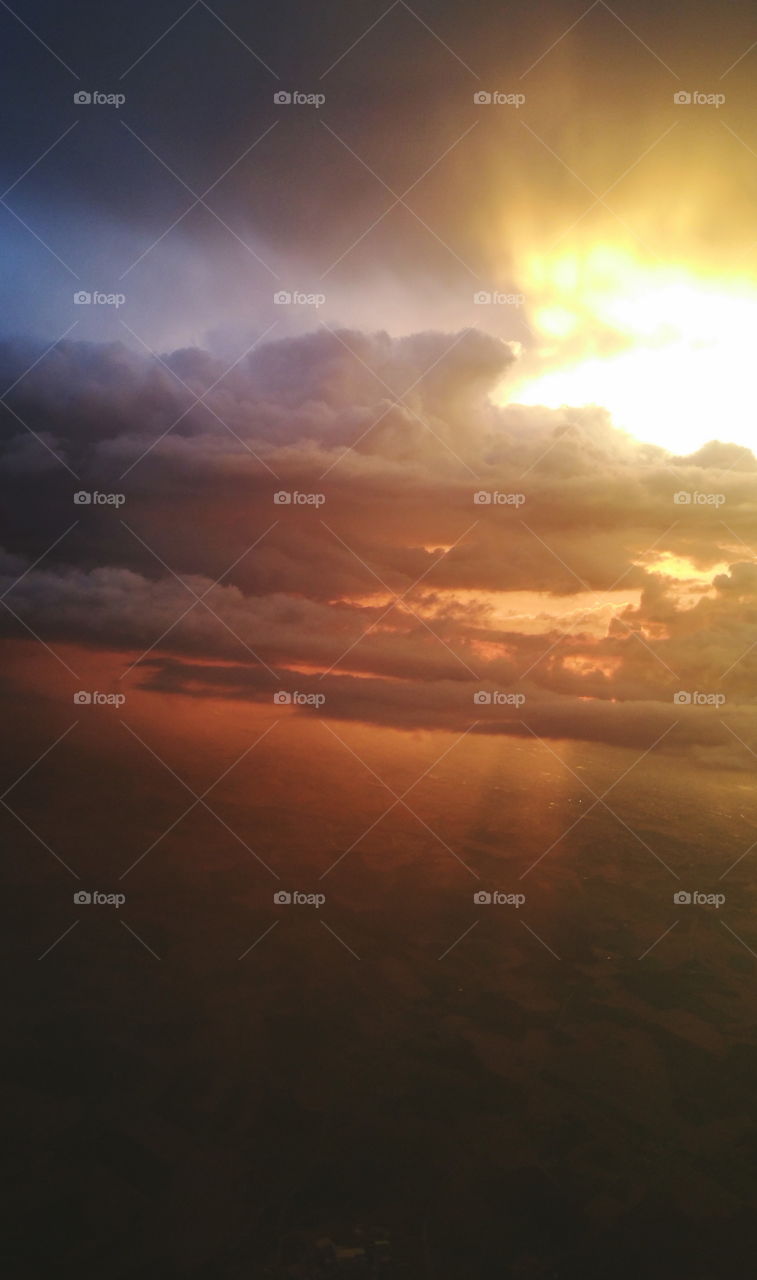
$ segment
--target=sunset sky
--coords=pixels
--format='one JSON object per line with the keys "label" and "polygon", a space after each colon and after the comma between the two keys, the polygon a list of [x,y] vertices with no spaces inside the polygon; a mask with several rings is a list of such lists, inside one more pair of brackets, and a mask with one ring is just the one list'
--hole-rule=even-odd
{"label": "sunset sky", "polygon": [[[230,893],[228,918],[214,899],[209,935],[235,958],[276,920],[271,890],[334,883],[333,946],[361,954],[401,878],[431,879],[435,905],[422,931],[434,961],[474,917],[470,896],[500,876],[495,850],[506,846],[508,890],[535,868],[541,898],[527,926],[553,956],[584,946],[586,918],[563,918],[552,894],[569,872],[563,838],[596,802],[591,838],[613,859],[622,846],[660,904],[652,919],[635,910],[629,964],[677,918],[671,896],[714,849],[718,877],[750,852],[757,811],[751,778],[757,756],[757,410],[753,350],[757,321],[757,33],[752,5],[567,4],[335,3],[325,6],[165,0],[148,7],[30,0],[0,9],[4,53],[0,404],[4,481],[0,629],[8,719],[6,824],[20,915],[39,876],[46,894],[20,949],[25,956],[75,954],[70,892],[93,884],[155,891],[123,919],[151,954],[183,953],[205,874]],[[187,805],[252,753],[227,789],[217,862],[196,834],[162,836],[183,805],[170,789],[189,776]],[[742,881],[744,921],[716,943],[750,959],[749,890]],[[187,916],[166,904],[168,882],[180,884]],[[410,963],[397,985],[408,1000]]]}
{"label": "sunset sky", "polygon": [[[467,728],[478,686],[522,690],[536,732],[642,744],[668,725],[675,690],[725,691],[731,727],[747,731],[753,683],[755,397],[749,356],[755,317],[753,206],[757,161],[746,32],[706,11],[638,12],[632,28],[601,1],[569,25],[559,8],[502,23],[495,6],[478,5],[474,25],[441,7],[434,29],[399,2],[366,33],[365,13],[280,17],[239,33],[196,4],[148,51],[142,17],[110,37],[60,15],[46,31],[56,58],[18,22],[6,22],[17,74],[55,84],[32,114],[22,88],[13,96],[5,219],[5,460],[14,477],[2,578],[13,610],[48,642],[150,652],[133,679],[268,702],[279,682],[317,677],[331,715],[405,727]],[[675,742],[732,755],[735,740],[708,708],[689,710]],[[123,508],[75,509],[70,487],[125,494]],[[192,598],[175,574],[211,596],[221,624],[202,606],[158,639]],[[500,710],[483,718],[483,731],[521,733],[520,716]],[[275,506],[277,490],[323,495],[321,505]],[[477,491],[523,494],[521,505],[474,504]],[[122,105],[72,102],[101,83]],[[281,89],[326,98],[320,105],[274,102]],[[117,297],[116,304],[74,305],[77,290]],[[23,624],[6,615],[6,633],[26,642]],[[673,502],[679,492],[704,495],[688,505]],[[677,103],[678,92],[716,100]],[[480,92],[516,101],[477,103]],[[304,301],[275,304],[281,289]]]}

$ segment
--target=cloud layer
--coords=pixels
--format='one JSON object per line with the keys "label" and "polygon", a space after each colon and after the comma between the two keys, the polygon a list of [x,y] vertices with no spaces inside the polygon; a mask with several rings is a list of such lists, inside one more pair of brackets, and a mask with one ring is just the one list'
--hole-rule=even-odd
{"label": "cloud layer", "polygon": [[[320,692],[326,699],[322,714],[405,728],[464,729],[478,719],[480,731],[582,738],[645,747],[677,721],[672,743],[720,749],[748,725],[757,674],[757,571],[754,498],[757,464],[748,451],[715,442],[688,458],[677,458],[615,430],[604,411],[493,405],[490,394],[515,366],[514,348],[478,331],[402,337],[322,329],[305,337],[260,345],[229,368],[208,353],[191,348],[154,359],[121,347],[63,342],[25,374],[40,352],[17,342],[0,349],[0,376],[12,389],[2,419],[3,461],[13,477],[0,579],[7,598],[2,623],[7,635],[31,630],[45,640],[132,651],[148,688],[269,702],[278,689]],[[84,505],[73,502],[78,491],[102,496]]]}

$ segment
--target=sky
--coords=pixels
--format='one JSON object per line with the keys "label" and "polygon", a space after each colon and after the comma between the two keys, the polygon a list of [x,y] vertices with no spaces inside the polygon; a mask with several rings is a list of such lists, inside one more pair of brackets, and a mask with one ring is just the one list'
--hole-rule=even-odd
{"label": "sky", "polygon": [[[264,975],[252,998],[273,1079],[313,1050],[315,1008],[336,1026],[366,998],[373,1010],[344,1056],[280,1086],[311,1115],[330,1115],[332,1079],[347,1081],[352,1130],[320,1137],[356,1171],[365,1142],[382,1142],[371,1092],[385,1024],[400,1043],[392,1087],[433,1080],[408,1128],[418,1154],[441,1129],[423,1107],[442,1097],[467,1116],[458,1035],[496,1097],[508,1071],[542,1117],[574,1094],[529,1093],[542,1065],[563,1071],[564,1026],[603,1006],[580,1048],[607,1070],[594,1123],[607,1123],[614,1071],[631,1097],[616,1153],[632,1150],[645,1104],[627,1062],[645,1062],[645,1088],[689,1159],[661,1079],[681,1066],[654,1000],[665,1005],[713,1096],[721,1046],[740,1051],[751,1033],[751,996],[741,987],[725,1013],[716,998],[750,961],[757,666],[757,412],[752,349],[757,317],[755,30],[753,6],[541,2],[509,9],[492,0],[251,5],[235,0],[161,0],[150,6],[1,0],[3,135],[0,186],[0,451],[4,478],[0,548],[0,679],[8,708],[2,817],[14,856],[14,903],[29,926],[19,952],[61,965],[31,999],[46,1033],[61,1009],[99,1009],[111,978],[144,1053],[177,995],[187,1027],[200,1009],[220,1034],[216,1079],[198,1026],[186,1052],[208,1068],[198,1094],[212,1119],[223,1088],[245,1090],[251,1067],[235,1038],[235,1017],[248,996],[235,976],[216,998],[203,983],[226,946]],[[143,1012],[137,977],[118,949],[123,930],[97,935],[102,963],[89,973],[70,895],[97,885],[128,893],[131,961],[169,961]],[[672,893],[714,888],[715,863],[735,912],[710,951],[719,974],[702,1011],[688,995],[702,937]],[[324,955],[301,938],[278,965],[276,891],[329,892]],[[471,895],[498,886],[531,894],[516,937],[471,932]],[[633,1236],[634,1190],[591,1210]],[[715,1203],[704,1155],[680,1197],[695,1206]],[[519,1129],[515,1150],[538,1180],[551,1160]],[[382,928],[389,947],[363,989],[344,963],[380,951]],[[129,1280],[144,1262],[136,1253],[98,1272]],[[495,1127],[479,1147],[496,1164],[509,1133]],[[739,1057],[723,1107],[753,1074]],[[660,988],[626,972],[648,955]],[[263,1111],[279,1087],[254,1076]],[[440,1189],[440,1225],[456,1197]],[[463,1185],[472,1223],[475,1176]],[[592,1092],[587,1059],[575,1075]]]}
{"label": "sky", "polygon": [[[38,38],[6,13],[9,70],[7,204],[4,211],[6,332],[55,338],[76,321],[73,336],[166,350],[192,344],[235,357],[275,320],[278,339],[319,325],[405,333],[474,325],[523,346],[519,369],[502,395],[551,404],[606,402],[637,435],[681,450],[713,438],[725,408],[739,443],[749,444],[754,408],[743,374],[754,268],[751,202],[755,178],[749,6],[730,6],[727,25],[706,5],[667,12],[646,4],[632,23],[600,1],[584,12],[553,4],[501,17],[498,5],[477,4],[475,24],[445,4],[424,17],[400,3],[378,12],[366,5],[330,6],[328,17],[284,4],[252,21],[240,5],[219,16],[203,6],[156,6],[147,25],[139,12],[97,25],[89,7],[36,6],[27,16]],[[85,315],[72,311],[72,293],[81,288],[125,295],[123,306]],[[326,300],[274,312],[272,297],[281,288]],[[96,91],[125,99],[88,112],[73,100],[76,90]],[[281,89],[325,99],[318,105],[274,102]],[[480,291],[522,298],[522,303],[474,304]],[[683,391],[704,361],[716,376]],[[657,388],[653,407],[638,394],[638,379]],[[676,92],[719,99],[678,105]],[[480,91],[518,100],[477,104]]]}
{"label": "sky", "polygon": [[[754,309],[751,203],[755,166],[747,13],[637,11],[632,24],[601,1],[569,22],[559,6],[503,20],[496,6],[478,5],[475,25],[445,5],[425,17],[401,2],[377,14],[363,5],[318,16],[283,7],[252,24],[244,9],[160,8],[100,28],[85,5],[74,18],[54,5],[4,19],[12,78],[4,203],[4,451],[13,480],[3,570],[9,636],[133,651],[151,685],[266,701],[278,685],[307,678],[337,717],[405,727],[466,728],[477,692],[521,692],[538,733],[641,744],[668,727],[676,692],[711,696],[688,707],[674,740],[693,753],[743,757],[752,693],[754,399],[748,354]],[[476,731],[524,734],[518,704],[490,705]],[[78,490],[122,496],[86,509],[73,499]],[[207,591],[213,599],[172,625],[188,600]],[[278,491],[302,496],[278,505]]]}

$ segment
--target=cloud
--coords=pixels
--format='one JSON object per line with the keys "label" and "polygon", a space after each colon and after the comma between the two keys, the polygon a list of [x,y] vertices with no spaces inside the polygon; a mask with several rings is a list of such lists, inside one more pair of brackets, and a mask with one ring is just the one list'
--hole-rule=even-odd
{"label": "cloud", "polygon": [[[207,352],[187,348],[156,359],[116,346],[64,342],[19,381],[0,424],[3,456],[13,467],[14,482],[0,585],[13,611],[49,643],[71,642],[148,654],[147,687],[267,700],[277,682],[314,671],[328,695],[328,714],[405,727],[465,728],[475,717],[475,690],[524,693],[531,727],[539,734],[645,745],[672,723],[676,689],[727,694],[724,715],[750,706],[757,672],[754,458],[717,443],[681,459],[617,431],[602,410],[495,405],[488,395],[515,366],[511,346],[478,331],[401,337],[324,329],[300,338],[266,343],[228,368]],[[689,705],[676,741],[707,747],[726,740],[711,705]],[[510,703],[494,703],[481,718],[481,732],[524,733]],[[0,348],[0,370],[13,382],[35,358],[32,348],[16,343]],[[73,504],[73,489],[123,494],[123,505]],[[722,495],[723,502],[674,503],[679,490]],[[24,421],[80,476],[76,483],[24,427]],[[1,624],[10,635],[21,626],[6,610]]]}

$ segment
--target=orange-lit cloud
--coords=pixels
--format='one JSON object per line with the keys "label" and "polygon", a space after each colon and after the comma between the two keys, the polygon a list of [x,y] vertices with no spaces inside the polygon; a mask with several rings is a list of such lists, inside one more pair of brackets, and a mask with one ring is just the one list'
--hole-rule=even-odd
{"label": "orange-lit cloud", "polygon": [[[58,532],[65,512],[44,497],[59,490],[55,461],[17,429],[7,437],[19,510],[33,502],[43,525],[32,542],[17,538],[3,565],[8,635],[27,624],[49,644],[70,643],[143,654],[148,688],[269,701],[277,685],[297,678],[325,692],[329,714],[409,727],[463,727],[479,717],[482,731],[521,733],[519,705],[505,698],[477,717],[476,691],[517,692],[527,699],[530,721],[544,733],[632,742],[670,722],[676,690],[727,691],[727,715],[751,702],[756,659],[751,633],[757,597],[753,495],[757,464],[746,452],[723,447],[682,459],[616,430],[602,411],[494,406],[488,394],[514,366],[510,348],[483,334],[423,335],[401,340],[344,332],[273,344],[256,353],[160,440],[188,400],[166,369],[122,352],[62,346],[54,363],[29,376],[24,386],[23,416],[44,419],[49,446],[79,468],[83,489],[109,468],[114,489],[124,469],[125,507],[76,509],[78,524],[48,557],[34,563]],[[181,352],[168,362],[197,393],[217,377],[215,361],[202,352]],[[721,740],[725,731],[707,707],[693,706],[683,732],[698,742]],[[276,491],[320,496],[318,503],[275,503]]]}

